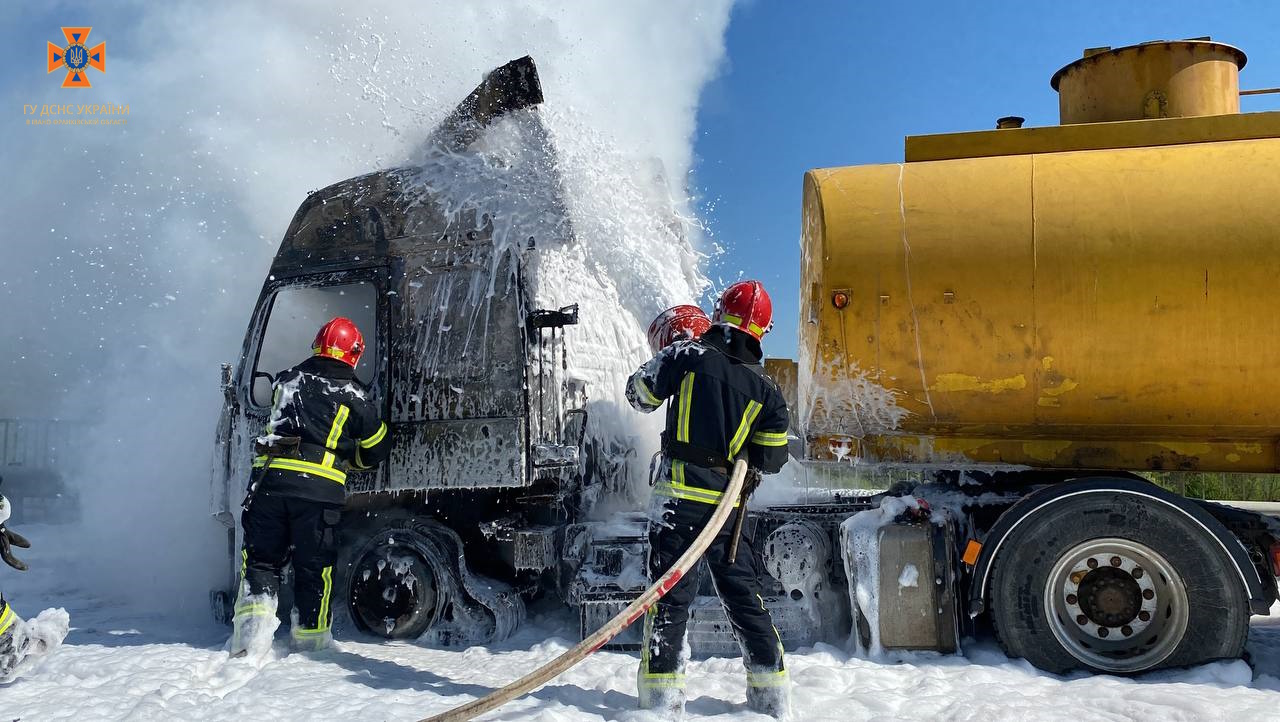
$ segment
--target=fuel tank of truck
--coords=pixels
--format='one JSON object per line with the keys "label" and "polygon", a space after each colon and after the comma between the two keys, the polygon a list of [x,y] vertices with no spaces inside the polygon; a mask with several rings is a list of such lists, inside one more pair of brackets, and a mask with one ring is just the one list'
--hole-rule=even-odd
{"label": "fuel tank of truck", "polygon": [[812,455],[846,454],[873,461],[956,465],[1013,464],[1043,468],[1276,472],[1280,463],[1280,112],[1238,114],[1238,75],[1245,54],[1230,46],[1199,39],[1095,50],[1055,74],[1065,125],[908,138],[905,163],[812,170],[804,178],[799,380],[800,421]]}

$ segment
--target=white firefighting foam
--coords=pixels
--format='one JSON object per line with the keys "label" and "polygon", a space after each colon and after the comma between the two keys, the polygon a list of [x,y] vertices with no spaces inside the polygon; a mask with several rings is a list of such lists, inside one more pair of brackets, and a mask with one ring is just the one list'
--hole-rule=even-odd
{"label": "white firefighting foam", "polygon": [[[214,3],[155,3],[133,9],[129,22],[103,30],[128,70],[89,92],[114,103],[134,103],[128,125],[102,133],[32,133],[9,154],[10,166],[23,170],[26,188],[0,197],[10,223],[5,247],[9,273],[0,288],[4,334],[17,351],[4,357],[2,416],[65,416],[89,423],[69,443],[81,458],[77,478],[85,524],[54,541],[92,557],[84,583],[147,612],[208,617],[207,590],[221,583],[226,542],[209,514],[207,461],[221,402],[218,362],[237,362],[245,326],[280,238],[307,191],[374,170],[408,164],[431,130],[490,69],[528,53],[536,58],[547,100],[541,112],[556,142],[579,243],[554,261],[567,273],[539,288],[539,304],[578,301],[584,317],[569,350],[576,371],[593,383],[593,399],[608,404],[621,371],[641,360],[643,324],[665,304],[697,300],[691,254],[664,241],[671,214],[646,211],[680,188],[690,168],[699,93],[719,66],[731,1],[554,5],[531,0],[399,1],[357,10],[336,0],[306,4],[233,1]],[[184,66],[197,74],[175,73],[156,37],[180,37],[197,26],[203,40],[186,48]],[[648,161],[630,162],[629,157],[661,158],[670,190],[642,182],[657,175]],[[647,441],[654,435],[635,424],[636,415],[625,426]],[[31,102],[54,102],[57,84]],[[652,254],[630,257],[655,237]],[[26,192],[46,186],[63,189],[53,195]],[[603,425],[611,416],[604,409],[592,418]]]}
{"label": "white firefighting foam", "polygon": [[[700,258],[690,239],[700,230],[695,219],[681,214],[687,200],[671,197],[667,182],[651,163],[634,163],[575,117],[552,110],[534,109],[516,112],[494,123],[467,152],[453,153],[428,148],[408,183],[410,193],[421,193],[422,203],[434,203],[451,225],[465,231],[492,224],[493,249],[488,284],[474,284],[465,293],[473,329],[487,327],[488,299],[514,282],[512,256],[523,255],[531,305],[542,310],[578,304],[580,324],[565,328],[562,337],[567,349],[567,377],[585,384],[590,434],[606,455],[629,472],[618,492],[619,502],[632,504],[645,496],[645,464],[657,444],[661,415],[640,416],[625,402],[624,383],[628,375],[651,356],[644,333],[649,321],[667,306],[696,301],[709,284],[698,268]],[[558,367],[561,348],[548,348]]]}
{"label": "white firefighting foam", "polygon": [[[337,641],[333,650],[322,654],[289,654],[283,639],[262,660],[229,660],[222,647],[227,631],[210,621],[189,626],[111,605],[89,588],[68,592],[65,578],[78,578],[89,560],[53,549],[58,528],[38,525],[24,530],[32,540],[31,572],[6,581],[6,592],[15,600],[59,599],[77,623],[66,644],[29,675],[0,689],[0,711],[24,719],[306,720],[323,719],[418,720],[490,691],[564,652],[577,641],[577,619],[569,615],[537,616],[506,643],[457,650],[436,649],[400,642]],[[901,652],[886,659],[868,659],[825,643],[789,654],[795,720],[842,722],[852,719],[936,720],[941,719],[1025,720],[1272,720],[1280,693],[1280,603],[1269,617],[1255,617],[1249,635],[1250,664],[1239,659],[1124,678],[1105,675],[1052,676],[1002,654],[992,642],[965,643],[965,656]],[[569,722],[658,722],[660,715],[634,710],[636,653],[600,651],[550,684],[494,713],[494,719]],[[688,720],[765,720],[746,711],[741,657],[735,655],[690,661]],[[1087,705],[1062,703],[1087,699]]]}

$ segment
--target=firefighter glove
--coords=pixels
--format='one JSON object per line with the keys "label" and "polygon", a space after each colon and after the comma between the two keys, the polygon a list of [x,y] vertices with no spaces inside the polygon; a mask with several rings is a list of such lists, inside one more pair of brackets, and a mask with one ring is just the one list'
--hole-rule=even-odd
{"label": "firefighter glove", "polygon": [[757,489],[761,483],[762,479],[762,473],[757,469],[753,468],[749,468],[746,473],[743,486],[742,493],[742,498],[749,498]]}
{"label": "firefighter glove", "polygon": [[21,535],[0,525],[0,558],[11,567],[20,571],[26,571],[29,566],[12,555],[12,546],[23,548],[30,548],[30,542]]}

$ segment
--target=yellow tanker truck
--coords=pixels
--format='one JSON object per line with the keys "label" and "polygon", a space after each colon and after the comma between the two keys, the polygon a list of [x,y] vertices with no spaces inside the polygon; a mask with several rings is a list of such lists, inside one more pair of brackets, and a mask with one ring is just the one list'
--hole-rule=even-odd
{"label": "yellow tanker truck", "polygon": [[[904,163],[811,170],[804,176],[801,309],[796,399],[808,459],[921,466],[951,484],[968,480],[1013,494],[1018,502],[983,513],[959,512],[957,591],[972,617],[989,619],[1006,650],[1051,671],[1080,667],[1125,673],[1241,654],[1251,612],[1265,614],[1275,595],[1276,556],[1269,521],[1166,493],[1134,472],[1164,470],[1280,472],[1280,307],[1274,295],[1280,268],[1280,112],[1239,114],[1239,73],[1247,57],[1231,45],[1199,39],[1090,50],[1054,74],[1062,125],[1024,129],[1019,118],[1001,118],[994,130],[907,137]],[[875,618],[882,634],[905,636],[914,619],[882,608]],[[895,565],[882,548],[881,579]]]}

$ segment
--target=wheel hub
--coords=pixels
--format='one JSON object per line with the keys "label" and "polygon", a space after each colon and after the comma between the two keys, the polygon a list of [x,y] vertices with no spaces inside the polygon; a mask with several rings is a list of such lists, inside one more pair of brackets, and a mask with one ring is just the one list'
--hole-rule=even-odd
{"label": "wheel hub", "polygon": [[386,544],[376,547],[365,554],[354,567],[351,588],[351,607],[360,626],[375,634],[391,638],[409,636],[407,630],[417,628],[423,619],[434,614],[437,601],[435,580],[430,568],[419,555],[405,547]]}
{"label": "wheel hub", "polygon": [[1137,616],[1142,602],[1141,590],[1136,580],[1127,573],[1112,568],[1094,570],[1086,575],[1080,584],[1078,593],[1080,605],[1086,616],[1096,624],[1109,627],[1118,627],[1131,621]]}
{"label": "wheel hub", "polygon": [[1136,672],[1154,666],[1172,654],[1185,632],[1189,612],[1185,586],[1173,567],[1163,556],[1146,546],[1130,540],[1111,538],[1084,542],[1062,555],[1046,581],[1045,607],[1053,633],[1074,657],[1096,668],[1120,672]]}
{"label": "wheel hub", "polygon": [[1062,589],[1062,598],[1065,608],[1081,631],[1093,638],[1101,640],[1132,637],[1148,627],[1160,602],[1152,576],[1145,571],[1133,554],[1113,551],[1078,556],[1071,568]]}

